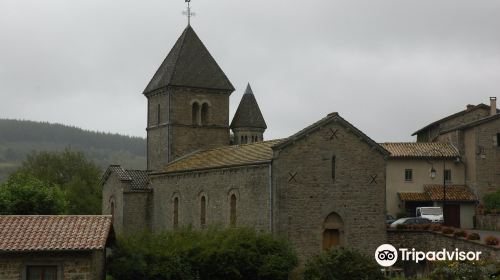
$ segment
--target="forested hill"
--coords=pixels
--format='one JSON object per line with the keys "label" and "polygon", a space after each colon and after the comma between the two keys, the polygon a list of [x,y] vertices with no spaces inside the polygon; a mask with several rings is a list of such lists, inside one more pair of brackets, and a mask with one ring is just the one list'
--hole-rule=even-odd
{"label": "forested hill", "polygon": [[137,137],[132,137],[115,134],[88,131],[75,127],[41,122],[0,119],[0,182],[4,179],[7,173],[16,168],[25,157],[29,153],[33,151],[59,151],[68,148],[84,152],[87,157],[103,168],[111,164],[119,164],[131,169],[144,169],[146,165],[146,143],[145,139]]}

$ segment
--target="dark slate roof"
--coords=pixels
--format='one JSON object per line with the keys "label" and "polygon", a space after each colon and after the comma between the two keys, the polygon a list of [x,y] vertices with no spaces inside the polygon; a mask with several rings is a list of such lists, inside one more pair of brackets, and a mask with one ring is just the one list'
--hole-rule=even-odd
{"label": "dark slate roof", "polygon": [[116,173],[118,177],[121,181],[130,183],[132,191],[136,191],[149,190],[151,189],[149,177],[147,171],[143,170],[124,170],[121,166],[117,165],[110,165],[104,174],[100,184],[104,184],[107,179],[111,173]]}
{"label": "dark slate roof", "polygon": [[146,94],[157,89],[163,88],[167,86],[182,86],[200,88],[214,89],[234,91],[234,87],[228,79],[197,35],[190,25],[188,25],[156,72],[143,93]]}
{"label": "dark slate roof", "polygon": [[[445,117],[430,124],[418,130],[411,135],[413,136],[427,129],[440,124],[441,123],[456,117],[458,117],[475,110],[480,109],[490,110],[490,106],[487,105],[483,103],[474,106],[470,109],[463,110],[453,114]],[[496,112],[499,112],[498,108]]]}
{"label": "dark slate roof", "polygon": [[244,127],[257,128],[261,128],[266,129],[267,127],[263,116],[261,112],[252,90],[249,83],[236,111],[235,115],[231,123],[230,128],[240,128]]}
{"label": "dark slate roof", "polygon": [[293,144],[297,140],[307,136],[309,134],[319,129],[325,125],[333,121],[337,122],[347,128],[355,134],[359,136],[359,138],[363,140],[384,155],[389,157],[390,153],[383,147],[347,121],[343,118],[336,112],[332,112],[325,117],[291,136],[287,138],[283,141],[273,146],[273,149],[281,149],[287,146]]}
{"label": "dark slate roof", "polygon": [[500,118],[500,114],[498,112],[497,114],[483,118],[467,123],[453,127],[449,129],[444,130],[439,134],[442,134],[447,133],[451,131],[467,129],[468,128],[477,126]]}

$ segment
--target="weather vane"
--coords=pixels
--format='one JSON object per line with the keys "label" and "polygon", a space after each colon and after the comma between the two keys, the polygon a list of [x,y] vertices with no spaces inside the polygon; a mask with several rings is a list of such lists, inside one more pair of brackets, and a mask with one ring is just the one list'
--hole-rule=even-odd
{"label": "weather vane", "polygon": [[190,25],[190,18],[193,16],[195,16],[195,13],[191,11],[190,4],[191,0],[185,0],[185,2],[186,2],[188,6],[187,5],[187,10],[182,12],[185,15],[187,15],[188,21],[188,25]]}

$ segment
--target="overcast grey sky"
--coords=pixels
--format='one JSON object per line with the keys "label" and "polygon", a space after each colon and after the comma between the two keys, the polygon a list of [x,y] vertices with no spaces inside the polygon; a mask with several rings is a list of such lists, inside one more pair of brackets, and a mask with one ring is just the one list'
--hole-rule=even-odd
{"label": "overcast grey sky", "polygon": [[[231,96],[231,118],[234,113],[247,83],[250,82],[268,125],[267,139],[287,136],[335,111],[377,141],[412,141],[411,133],[435,119],[465,108],[466,104],[488,103],[489,96],[500,96],[500,0],[458,0],[364,0],[354,1],[312,0],[306,1],[286,0],[192,0],[192,7],[197,14],[192,20],[192,26],[237,89]],[[0,0],[0,117],[55,122],[97,130],[145,137],[146,99],[141,93],[158,67],[185,27],[187,19],[181,14],[185,6],[184,0],[148,0],[144,1],[116,0]]]}

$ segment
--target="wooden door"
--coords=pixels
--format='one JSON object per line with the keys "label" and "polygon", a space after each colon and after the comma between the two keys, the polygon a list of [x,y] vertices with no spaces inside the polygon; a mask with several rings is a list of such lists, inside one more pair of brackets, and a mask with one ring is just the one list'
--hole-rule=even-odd
{"label": "wooden door", "polygon": [[340,233],[338,229],[325,229],[324,233],[323,234],[323,248],[324,250],[328,250],[332,248],[333,247],[338,246],[340,243]]}
{"label": "wooden door", "polygon": [[446,226],[457,227],[455,228],[460,228],[460,205],[458,204],[446,204],[445,208],[444,209],[444,219],[445,219],[444,223]]}

